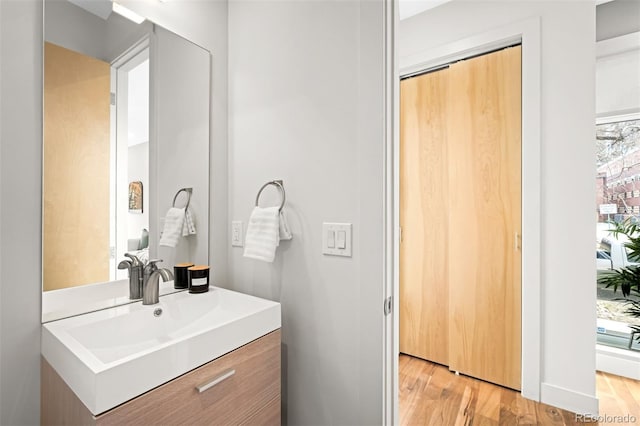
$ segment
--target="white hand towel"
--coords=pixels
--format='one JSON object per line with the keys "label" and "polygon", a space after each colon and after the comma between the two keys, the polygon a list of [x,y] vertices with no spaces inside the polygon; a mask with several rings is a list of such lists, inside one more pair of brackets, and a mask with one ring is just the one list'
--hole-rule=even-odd
{"label": "white hand towel", "polygon": [[185,209],[172,207],[168,211],[165,217],[163,232],[159,242],[160,246],[176,247],[179,239],[182,233],[185,216]]}
{"label": "white hand towel", "polygon": [[279,207],[266,207],[268,208],[255,207],[252,212],[249,221],[246,234],[244,252],[244,257],[251,258],[268,262],[273,262],[275,256],[275,252],[279,242]]}
{"label": "white hand towel", "polygon": [[291,240],[292,238],[292,234],[289,227],[285,216],[283,211],[280,211],[279,218],[279,240]]}
{"label": "white hand towel", "polygon": [[191,210],[191,208],[188,208],[185,213],[185,217],[183,226],[182,231],[182,236],[195,235],[196,233],[195,223],[193,218],[193,214]]}

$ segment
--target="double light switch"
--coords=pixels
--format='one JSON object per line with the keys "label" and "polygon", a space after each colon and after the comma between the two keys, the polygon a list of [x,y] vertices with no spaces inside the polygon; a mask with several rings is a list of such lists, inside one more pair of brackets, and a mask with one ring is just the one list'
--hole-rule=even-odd
{"label": "double light switch", "polygon": [[336,230],[328,230],[327,233],[327,248],[334,249],[334,248],[341,249],[346,249],[346,231],[342,230],[334,231]]}
{"label": "double light switch", "polygon": [[352,243],[351,232],[352,225],[349,223],[323,223],[323,254],[350,257],[351,255],[351,247]]}

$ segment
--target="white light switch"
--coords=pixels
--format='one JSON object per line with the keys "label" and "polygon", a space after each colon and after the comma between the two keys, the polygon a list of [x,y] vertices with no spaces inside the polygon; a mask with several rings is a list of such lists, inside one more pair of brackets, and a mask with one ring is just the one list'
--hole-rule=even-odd
{"label": "white light switch", "polygon": [[236,246],[241,247],[243,246],[243,221],[233,221],[231,229],[231,240],[232,246]]}
{"label": "white light switch", "polygon": [[335,231],[331,230],[330,230],[328,231],[327,232],[327,237],[326,235],[327,241],[327,248],[335,248]]}
{"label": "white light switch", "polygon": [[352,225],[351,223],[323,223],[323,246],[322,253],[328,255],[343,256],[350,257],[352,253],[351,247],[352,245],[352,237],[351,233]]}

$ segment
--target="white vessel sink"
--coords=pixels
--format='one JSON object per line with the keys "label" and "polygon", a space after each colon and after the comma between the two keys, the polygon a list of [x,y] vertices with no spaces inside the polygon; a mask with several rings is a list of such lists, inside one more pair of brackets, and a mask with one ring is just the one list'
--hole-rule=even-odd
{"label": "white vessel sink", "polygon": [[[281,324],[281,312],[279,303],[211,286],[209,292],[201,294],[177,293],[161,297],[159,304],[144,306],[139,302],[43,324],[42,335],[42,355],[94,415],[101,413],[279,328]],[[159,308],[163,312],[158,316],[154,315]]]}

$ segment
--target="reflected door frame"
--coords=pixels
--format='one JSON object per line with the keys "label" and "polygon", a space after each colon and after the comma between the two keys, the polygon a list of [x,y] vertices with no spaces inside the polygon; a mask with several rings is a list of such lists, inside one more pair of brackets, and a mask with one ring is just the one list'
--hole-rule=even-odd
{"label": "reflected door frame", "polygon": [[111,147],[110,164],[111,176],[116,178],[110,180],[110,245],[111,249],[110,270],[110,280],[127,279],[127,270],[118,270],[117,265],[119,261],[124,259],[124,255],[128,250],[128,239],[127,220],[117,220],[125,217],[128,213],[128,192],[123,188],[128,188],[128,171],[126,167],[117,167],[118,164],[128,164],[128,94],[127,73],[149,58],[149,36],[145,36],[113,61],[111,65],[111,133]]}

